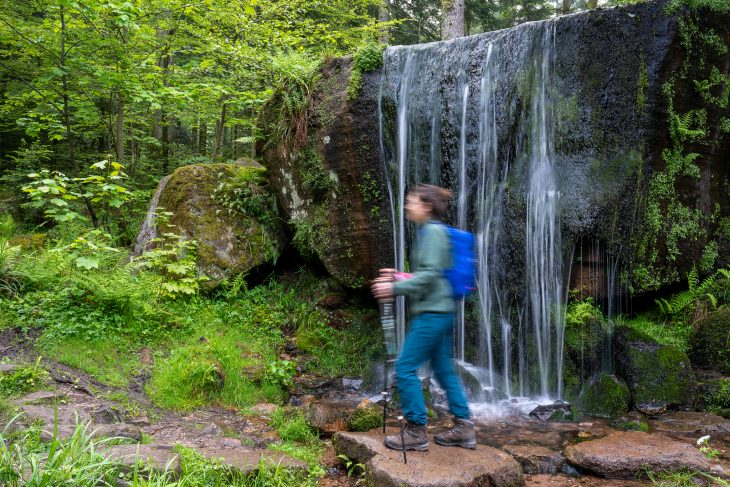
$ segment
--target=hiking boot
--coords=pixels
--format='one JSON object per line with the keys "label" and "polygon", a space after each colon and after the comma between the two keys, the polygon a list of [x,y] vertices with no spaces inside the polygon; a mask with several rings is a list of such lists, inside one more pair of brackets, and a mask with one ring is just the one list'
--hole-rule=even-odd
{"label": "hiking boot", "polygon": [[435,442],[440,445],[447,446],[457,446],[470,449],[476,449],[476,436],[473,422],[467,419],[455,418],[454,421],[454,426],[449,430],[434,437]]}
{"label": "hiking boot", "polygon": [[420,425],[408,422],[401,427],[401,432],[396,435],[386,436],[384,442],[387,447],[396,450],[404,450],[428,451],[428,438],[425,425]]}

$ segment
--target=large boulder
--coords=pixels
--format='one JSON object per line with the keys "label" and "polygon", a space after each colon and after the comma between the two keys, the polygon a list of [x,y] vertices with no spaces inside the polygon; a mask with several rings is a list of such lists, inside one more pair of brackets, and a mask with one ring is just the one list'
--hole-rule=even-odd
{"label": "large boulder", "polygon": [[[336,454],[345,456],[356,463],[364,463],[367,479],[371,484],[383,487],[399,487],[405,485],[412,487],[464,487],[473,486],[516,487],[524,484],[521,466],[518,462],[505,452],[483,445],[477,445],[475,450],[447,447],[430,442],[428,452],[407,452],[407,463],[404,463],[403,452],[384,447],[382,431],[376,431],[368,433],[338,433],[332,438]],[[395,434],[398,430],[391,427],[386,434]]]}
{"label": "large boulder", "polygon": [[265,138],[257,144],[257,151],[268,169],[281,208],[294,233],[294,244],[304,256],[319,259],[332,276],[349,287],[360,287],[365,280],[375,276],[379,267],[393,267],[392,232],[384,173],[379,151],[378,110],[379,77],[377,72],[363,74],[359,96],[353,99],[347,95],[353,64],[352,57],[326,60],[312,88],[311,105],[295,134],[290,137],[280,135],[289,131],[276,129],[283,124],[296,124],[294,120],[282,120],[280,114],[285,95],[279,93],[264,107],[260,121]]}
{"label": "large boulder", "polygon": [[691,358],[695,365],[730,375],[730,309],[724,307],[710,315],[699,323],[692,341]]}
{"label": "large boulder", "polygon": [[610,478],[633,478],[648,471],[653,473],[689,470],[715,474],[724,472],[719,466],[712,463],[694,446],[685,442],[676,441],[664,436],[638,432],[614,432],[603,438],[584,442],[568,446],[565,451],[565,457],[568,462],[582,469]]}
{"label": "large boulder", "polygon": [[[285,244],[284,234],[277,216],[274,201],[266,186],[266,172],[263,168],[236,164],[207,164],[183,166],[177,169],[158,190],[157,210],[172,212],[168,227],[163,229],[197,241],[197,271],[208,278],[207,285],[213,287],[225,279],[242,273],[246,273],[263,264],[275,262]],[[155,229],[153,236],[161,234],[160,229]]]}
{"label": "large boulder", "polygon": [[604,373],[593,378],[584,385],[576,404],[578,408],[581,412],[590,416],[614,419],[620,417],[629,411],[631,396],[628,388],[624,381],[613,375]]}
{"label": "large boulder", "polygon": [[661,345],[645,334],[626,326],[615,329],[615,348],[617,373],[625,379],[630,391],[634,408],[647,415],[658,415],[673,409],[686,409],[692,407],[694,395],[695,377],[687,355],[676,347]]}

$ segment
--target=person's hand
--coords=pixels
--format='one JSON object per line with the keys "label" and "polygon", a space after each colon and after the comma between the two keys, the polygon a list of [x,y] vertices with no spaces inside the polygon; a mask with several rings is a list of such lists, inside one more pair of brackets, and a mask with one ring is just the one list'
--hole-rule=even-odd
{"label": "person's hand", "polygon": [[378,300],[387,300],[393,298],[393,285],[391,281],[376,279],[373,283],[371,287],[372,292],[374,297]]}

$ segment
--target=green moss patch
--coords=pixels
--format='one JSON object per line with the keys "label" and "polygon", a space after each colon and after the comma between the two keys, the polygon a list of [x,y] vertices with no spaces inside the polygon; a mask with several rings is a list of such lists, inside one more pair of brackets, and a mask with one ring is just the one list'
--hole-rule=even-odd
{"label": "green moss patch", "polygon": [[580,411],[591,416],[607,418],[617,418],[628,412],[631,398],[629,390],[626,384],[614,375],[606,374],[601,374],[585,385],[577,401],[577,406]]}

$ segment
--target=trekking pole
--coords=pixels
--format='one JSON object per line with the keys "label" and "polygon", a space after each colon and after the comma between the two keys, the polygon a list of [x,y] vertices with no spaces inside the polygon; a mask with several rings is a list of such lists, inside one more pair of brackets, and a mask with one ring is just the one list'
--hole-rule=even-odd
{"label": "trekking pole", "polygon": [[395,361],[397,350],[395,339],[393,304],[393,299],[389,300],[383,300],[379,301],[381,325],[384,335],[384,340],[386,351],[386,356],[384,366],[384,380],[383,403],[383,434],[386,430],[387,408],[387,403],[389,399],[388,377],[392,365]]}

